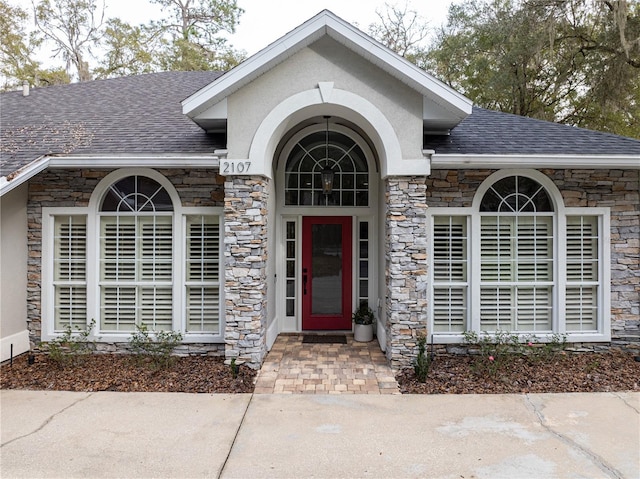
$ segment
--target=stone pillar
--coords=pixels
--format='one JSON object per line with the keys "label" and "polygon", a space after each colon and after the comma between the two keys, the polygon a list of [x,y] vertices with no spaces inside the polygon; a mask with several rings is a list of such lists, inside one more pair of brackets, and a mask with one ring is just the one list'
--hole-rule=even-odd
{"label": "stone pillar", "polygon": [[410,366],[417,354],[417,335],[426,333],[427,303],[427,263],[426,192],[425,177],[394,177],[386,180],[386,242],[385,247],[386,269],[386,310],[387,314],[386,331],[386,354],[391,366],[395,370]]}
{"label": "stone pillar", "polygon": [[225,232],[224,245],[225,267],[225,357],[228,363],[235,358],[238,364],[245,364],[256,369],[260,367],[266,353],[266,323],[267,279],[266,275],[267,253],[267,223],[268,179],[258,176],[228,176],[224,184],[225,192]]}

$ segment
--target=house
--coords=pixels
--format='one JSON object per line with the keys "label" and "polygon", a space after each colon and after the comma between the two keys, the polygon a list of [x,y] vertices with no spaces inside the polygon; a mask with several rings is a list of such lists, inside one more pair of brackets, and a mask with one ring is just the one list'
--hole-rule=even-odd
{"label": "house", "polygon": [[352,330],[351,313],[364,301],[377,313],[377,340],[395,369],[411,363],[417,335],[426,333],[437,344],[460,344],[463,331],[510,331],[547,340],[560,336],[585,347],[640,347],[640,141],[476,108],[471,101],[325,10],[229,72],[167,72],[2,94],[1,263],[2,358],[28,350],[56,337],[68,326],[91,327],[101,352],[123,349],[136,326],[145,323],[151,329],[173,329],[185,334],[181,352],[225,355],[258,368],[278,335],[285,332]]}

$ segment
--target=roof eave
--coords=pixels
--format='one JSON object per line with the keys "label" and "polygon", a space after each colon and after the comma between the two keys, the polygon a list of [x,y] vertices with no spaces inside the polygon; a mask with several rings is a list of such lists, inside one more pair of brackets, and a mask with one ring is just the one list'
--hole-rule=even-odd
{"label": "roof eave", "polygon": [[493,169],[508,168],[537,168],[598,169],[640,169],[640,155],[633,154],[629,155],[574,155],[524,154],[436,154],[431,155],[431,165],[433,169],[466,169],[489,168]]}
{"label": "roof eave", "polygon": [[59,168],[117,168],[136,167],[159,168],[186,168],[219,169],[220,154],[182,154],[160,155],[155,154],[121,155],[97,155],[43,156],[36,159],[27,165],[7,176],[0,177],[0,198],[46,169]]}

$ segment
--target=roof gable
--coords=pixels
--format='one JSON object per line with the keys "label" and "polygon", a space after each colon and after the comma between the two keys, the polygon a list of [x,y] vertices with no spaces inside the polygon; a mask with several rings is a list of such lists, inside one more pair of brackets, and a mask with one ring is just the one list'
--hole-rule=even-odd
{"label": "roof gable", "polygon": [[431,129],[448,130],[456,125],[471,113],[472,102],[462,95],[397,54],[329,11],[325,10],[309,20],[183,101],[183,112],[206,129],[211,126],[197,117],[202,113],[215,108],[219,112],[220,120],[226,119],[226,98],[272,68],[324,36],[328,36],[388,73],[404,84],[418,92],[425,98],[425,105],[436,103],[437,107],[423,113],[425,124]]}

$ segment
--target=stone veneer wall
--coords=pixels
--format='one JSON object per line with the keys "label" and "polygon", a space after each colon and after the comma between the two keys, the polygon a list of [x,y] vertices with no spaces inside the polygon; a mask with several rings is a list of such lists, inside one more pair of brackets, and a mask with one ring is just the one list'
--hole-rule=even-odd
{"label": "stone veneer wall", "polygon": [[[97,184],[113,170],[94,170],[90,169],[80,170],[60,169],[62,170],[48,170],[36,176],[29,181],[29,194],[27,207],[28,223],[28,245],[29,253],[28,264],[27,319],[31,348],[36,351],[40,343],[41,333],[41,301],[42,207],[86,207]],[[225,178],[210,170],[176,169],[159,169],[158,171],[169,179],[176,189],[182,201],[182,206],[223,207],[224,195],[223,186]],[[221,353],[222,344],[184,344],[177,349],[177,354]],[[127,349],[127,344],[100,343],[97,347],[98,351],[113,352]]]}
{"label": "stone veneer wall", "polygon": [[[540,171],[549,177],[560,190],[566,207],[611,207],[611,310],[612,344],[625,349],[640,350],[640,172],[636,170],[594,170],[544,169]],[[426,204],[432,207],[470,207],[477,188],[494,170],[435,170],[427,180]],[[598,345],[589,345],[587,349],[599,349]]]}
{"label": "stone veneer wall", "polygon": [[393,369],[399,369],[409,366],[417,353],[416,346],[418,335],[426,333],[427,281],[426,194],[425,177],[398,177],[386,179],[386,239],[385,243],[386,273],[386,312],[387,316],[386,329],[386,355]]}
{"label": "stone veneer wall", "polygon": [[249,177],[228,177],[224,184],[225,194],[225,237],[224,241],[225,259],[225,306],[226,310],[225,353],[227,360],[237,359],[237,364],[245,364],[253,368],[259,368],[266,354],[267,292],[266,266],[267,262],[267,227],[268,179],[256,176]]}

